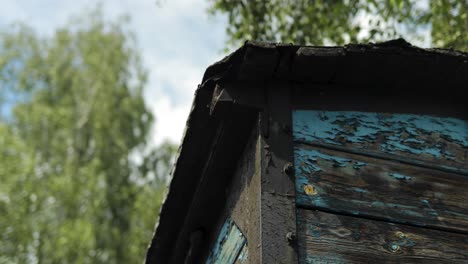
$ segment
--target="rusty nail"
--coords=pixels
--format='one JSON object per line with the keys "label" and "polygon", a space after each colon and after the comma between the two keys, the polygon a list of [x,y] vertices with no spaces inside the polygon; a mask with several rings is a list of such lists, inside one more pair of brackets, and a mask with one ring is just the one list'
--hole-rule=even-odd
{"label": "rusty nail", "polygon": [[283,168],[283,170],[285,174],[290,176],[292,175],[294,170],[293,171],[293,167],[292,163],[286,163]]}

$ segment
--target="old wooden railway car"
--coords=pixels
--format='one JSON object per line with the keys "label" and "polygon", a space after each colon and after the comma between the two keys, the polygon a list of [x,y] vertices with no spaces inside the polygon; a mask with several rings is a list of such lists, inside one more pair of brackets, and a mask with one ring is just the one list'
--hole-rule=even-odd
{"label": "old wooden railway car", "polygon": [[317,47],[248,42],[234,53],[208,68],[197,91],[175,167],[168,195],[162,208],[158,226],[146,257],[146,263],[448,263],[468,263],[468,124],[467,120],[468,54],[449,50],[417,48],[400,39],[378,44],[350,45],[342,47]]}

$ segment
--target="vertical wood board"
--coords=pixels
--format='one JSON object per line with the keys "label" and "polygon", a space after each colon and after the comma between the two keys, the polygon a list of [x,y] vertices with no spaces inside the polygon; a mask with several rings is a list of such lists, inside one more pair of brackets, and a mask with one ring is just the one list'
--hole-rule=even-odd
{"label": "vertical wood board", "polygon": [[260,210],[261,214],[261,258],[260,263],[270,264],[271,263],[297,263],[297,253],[293,244],[288,239],[288,235],[296,234],[296,223],[295,182],[292,164],[294,159],[293,146],[293,139],[291,133],[292,120],[290,98],[290,84],[286,82],[275,81],[267,83],[266,88],[267,107],[261,115],[260,122],[262,130],[261,138],[261,206]]}

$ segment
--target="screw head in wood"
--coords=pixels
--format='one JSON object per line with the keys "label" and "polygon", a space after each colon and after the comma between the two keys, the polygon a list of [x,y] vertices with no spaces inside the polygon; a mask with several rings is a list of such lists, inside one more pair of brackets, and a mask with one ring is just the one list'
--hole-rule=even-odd
{"label": "screw head in wood", "polygon": [[288,232],[286,235],[286,237],[289,243],[291,243],[295,242],[296,238],[296,234],[293,232]]}
{"label": "screw head in wood", "polygon": [[289,176],[293,175],[294,171],[294,169],[292,163],[289,163],[289,162],[285,164],[283,168],[283,172],[287,175]]}

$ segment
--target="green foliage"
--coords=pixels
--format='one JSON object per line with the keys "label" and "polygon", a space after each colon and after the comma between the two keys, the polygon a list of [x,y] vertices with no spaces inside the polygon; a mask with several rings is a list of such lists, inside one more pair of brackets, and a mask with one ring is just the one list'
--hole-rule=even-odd
{"label": "green foliage", "polygon": [[131,32],[127,30],[125,21],[107,22],[103,20],[100,11],[96,11],[55,32],[52,37],[40,38],[26,25],[17,25],[6,31],[0,33],[0,111],[0,179],[0,263],[138,263],[142,261],[154,228],[154,221],[163,197],[170,163],[174,152],[174,147],[167,143],[154,150],[148,148],[147,139],[153,119],[143,99],[143,90],[146,80],[146,73],[141,64]]}
{"label": "green foliage", "polygon": [[[228,15],[229,24],[227,31],[230,46],[238,47],[245,40],[256,40],[315,45],[344,44],[348,42],[357,42],[380,41],[398,37],[404,37],[411,41],[431,41],[435,46],[464,50],[468,50],[468,20],[467,16],[468,4],[467,0],[426,0],[429,2],[418,0],[317,0],[273,0],[269,1],[255,0],[243,0],[239,1],[225,0],[210,0],[211,4],[209,11],[214,14],[219,13]],[[430,30],[430,39],[423,34],[424,30]],[[428,2],[428,6],[423,5]]]}

